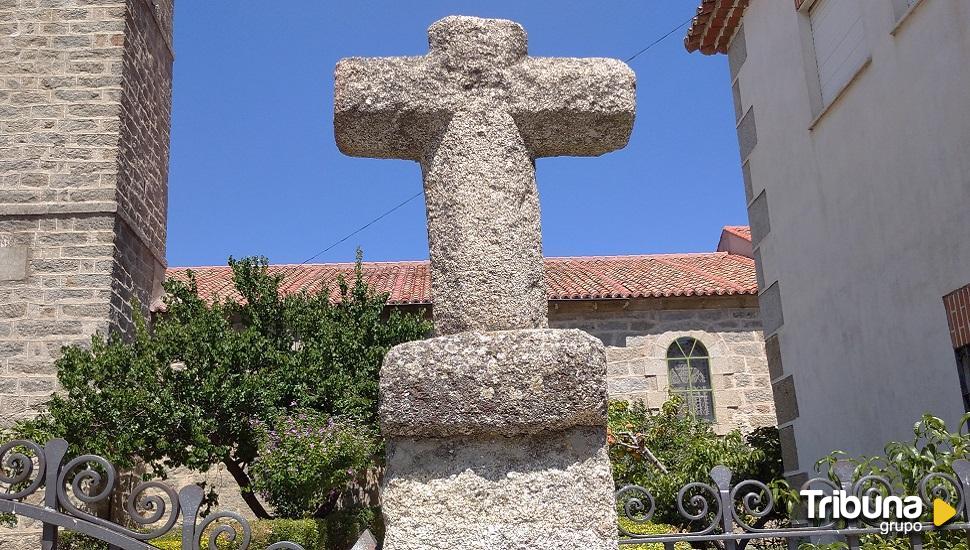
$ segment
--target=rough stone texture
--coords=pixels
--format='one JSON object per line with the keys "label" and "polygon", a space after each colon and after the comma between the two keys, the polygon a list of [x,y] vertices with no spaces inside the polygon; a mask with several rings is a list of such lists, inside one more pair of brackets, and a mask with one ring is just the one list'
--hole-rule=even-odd
{"label": "rough stone texture", "polygon": [[758,247],[761,242],[770,232],[770,219],[767,200],[767,191],[763,189],[756,198],[752,201],[748,207],[748,211],[753,247]]}
{"label": "rough stone texture", "polygon": [[558,550],[585,550],[616,549],[616,512],[613,497],[613,480],[606,448],[605,427],[577,427],[567,431],[517,437],[416,439],[408,438],[391,438],[388,444],[388,471],[383,493],[383,510],[386,526],[385,550],[470,549],[478,550],[554,548]]}
{"label": "rough stone texture", "polygon": [[780,334],[775,334],[770,337],[765,339],[765,350],[770,380],[775,381],[785,375],[785,372],[781,357]]}
{"label": "rough stone texture", "polygon": [[24,534],[16,532],[10,532],[5,529],[0,532],[0,548],[7,550],[34,550],[41,548],[39,526],[31,534]]}
{"label": "rough stone texture", "polygon": [[25,245],[17,245],[7,242],[0,242],[0,280],[5,281],[14,281],[26,279],[27,252],[29,251]]}
{"label": "rough stone texture", "polygon": [[775,281],[759,294],[759,301],[764,333],[770,336],[775,334],[783,327],[784,323],[783,305],[781,296],[780,281]]}
{"label": "rough stone texture", "polygon": [[739,26],[734,36],[731,41],[728,51],[728,58],[731,81],[736,79],[741,67],[746,60],[747,52],[745,35],[743,26]]}
{"label": "rough stone texture", "polygon": [[171,1],[134,0],[92,2],[71,0],[41,5],[31,0],[13,0],[0,5],[0,65],[5,67],[0,90],[0,247],[23,256],[23,268],[0,281],[0,379],[0,421],[5,425],[32,412],[54,388],[52,363],[62,345],[86,342],[95,331],[130,328],[132,297],[147,307],[163,276],[172,53],[170,47]]}
{"label": "rough stone texture", "polygon": [[579,330],[534,329],[483,333],[469,332],[403,344],[393,348],[385,358],[380,377],[380,415],[382,431],[387,436],[446,437],[460,435],[498,435],[533,434],[546,430],[562,430],[576,426],[604,426],[606,422],[606,357],[602,342]]}
{"label": "rough stone texture", "polygon": [[[450,120],[438,146],[423,164],[432,269],[432,293],[443,306],[435,308],[435,329],[440,334],[449,334],[468,329],[493,330],[546,326],[546,302],[540,226],[539,200],[532,161],[511,116],[503,111],[463,111],[455,114]],[[501,292],[505,286],[512,291]]]}
{"label": "rough stone texture", "polygon": [[796,389],[793,376],[789,375],[773,383],[772,387],[775,399],[775,405],[778,423],[781,425],[791,422],[798,418],[799,413]]}
{"label": "rough stone texture", "polygon": [[533,329],[495,332],[470,332],[395,346],[387,356],[381,374],[381,428],[388,440],[388,466],[382,490],[382,503],[386,526],[385,548],[389,550],[420,548],[509,549],[516,548],[615,549],[617,536],[612,474],[606,450],[606,359],[601,342],[578,330]]}
{"label": "rough stone texture", "polygon": [[753,106],[749,107],[745,114],[738,123],[737,130],[739,145],[739,150],[742,161],[746,160],[750,155],[757,144],[758,137]]}
{"label": "rough stone texture", "polygon": [[[630,68],[617,60],[528,58],[525,30],[513,21],[448,16],[429,28],[430,53],[425,57],[341,60],[336,69],[334,126],[338,147],[349,155],[419,160],[424,174],[436,329],[440,335],[484,331],[400,346],[390,352],[381,371],[381,429],[389,438],[388,469],[383,495],[387,549],[432,548],[617,548],[612,479],[605,441],[605,356],[594,340],[577,332],[540,330],[548,325],[534,158],[555,155],[597,155],[625,146],[632,128],[635,105],[635,79]],[[543,516],[544,508],[554,504],[557,513]]]}
{"label": "rough stone texture", "polygon": [[[0,258],[16,254],[19,266],[0,277],[0,427],[36,413],[56,387],[53,364],[62,345],[88,342],[94,331],[129,330],[132,322],[131,298],[137,298],[145,308],[160,287],[164,269],[172,64],[171,35],[172,0],[60,0],[56,1],[10,0],[0,3],[0,229]],[[20,536],[2,532],[0,545],[5,548]]]}
{"label": "rough stone texture", "polygon": [[757,303],[755,297],[688,297],[676,299],[648,299],[628,301],[554,303],[550,309],[550,326],[557,328],[578,328],[586,331],[605,343],[608,366],[608,389],[610,398],[643,401],[650,409],[657,410],[670,396],[666,351],[672,342],[682,336],[691,336],[703,343],[709,353],[717,433],[725,433],[736,428],[746,431],[759,427],[777,425]]}
{"label": "rough stone texture", "polygon": [[355,156],[410,159],[422,164],[427,203],[435,324],[438,334],[452,334],[466,330],[504,330],[547,326],[538,203],[533,158],[560,155],[599,155],[627,145],[635,110],[635,75],[623,62],[607,59],[529,58],[524,28],[511,21],[448,16],[429,28],[430,53],[422,57],[354,58],[341,60],[336,69],[334,121],[336,141],[342,152]]}
{"label": "rough stone texture", "polygon": [[789,425],[779,429],[779,434],[782,452],[783,467],[785,472],[797,472],[799,468],[796,439],[794,433],[794,425]]}

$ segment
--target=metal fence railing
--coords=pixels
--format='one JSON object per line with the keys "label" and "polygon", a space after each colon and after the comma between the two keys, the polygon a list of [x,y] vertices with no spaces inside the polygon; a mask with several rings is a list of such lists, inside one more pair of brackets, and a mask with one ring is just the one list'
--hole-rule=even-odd
{"label": "metal fence railing", "polygon": [[[740,550],[756,542],[773,541],[773,547],[794,548],[805,542],[841,542],[853,550],[860,548],[864,538],[871,535],[907,538],[914,550],[922,549],[927,539],[940,533],[958,531],[970,543],[970,503],[966,497],[970,492],[970,462],[956,459],[952,466],[955,475],[944,473],[930,473],[920,480],[918,495],[911,495],[921,502],[918,520],[869,518],[864,515],[855,519],[845,519],[836,511],[814,521],[807,520],[796,526],[772,529],[757,526],[759,519],[766,518],[775,510],[775,499],[768,486],[758,480],[745,480],[732,485],[732,472],[725,466],[716,466],[710,473],[711,483],[697,482],[687,484],[679,492],[674,503],[681,518],[692,527],[689,531],[665,534],[638,534],[636,527],[652,525],[657,503],[648,490],[631,484],[616,491],[617,505],[621,521],[621,546],[654,543],[671,550],[679,543],[715,543],[726,550]],[[890,480],[881,475],[865,475],[853,480],[854,466],[847,461],[837,461],[830,477],[813,478],[803,484],[799,490],[820,490],[823,495],[839,494],[875,502],[877,495],[882,501],[891,496],[904,498]],[[944,525],[938,527],[930,518],[937,499],[954,508],[956,515]],[[892,511],[899,512],[901,508],[893,503]]]}
{"label": "metal fence railing", "polygon": [[[851,549],[859,549],[867,536],[884,535],[908,539],[911,549],[921,550],[927,541],[946,532],[970,543],[970,461],[958,459],[952,463],[953,473],[932,472],[919,481],[916,495],[901,495],[889,478],[871,473],[854,478],[854,467],[845,460],[834,464],[830,477],[815,477],[802,485],[801,490],[818,490],[819,495],[839,494],[861,500],[893,497],[919,506],[916,516],[902,514],[900,506],[895,508],[897,515],[905,515],[905,521],[886,521],[881,517],[840,514],[838,506],[829,506],[829,514],[793,527],[770,528],[765,521],[775,512],[776,503],[769,486],[758,480],[746,480],[732,484],[732,472],[722,465],[711,469],[709,482],[692,482],[680,489],[673,504],[689,531],[651,535],[636,529],[651,525],[658,506],[653,496],[644,487],[629,485],[616,492],[620,522],[621,545],[658,544],[669,550],[676,548],[677,543],[713,544],[726,550],[738,550],[769,542],[773,548],[796,548],[803,542],[841,542]],[[41,546],[44,550],[57,550],[59,528],[83,533],[123,550],[155,550],[150,541],[174,532],[180,532],[183,549],[217,549],[216,540],[234,542],[241,549],[248,548],[253,531],[247,519],[235,513],[224,511],[200,517],[203,492],[197,485],[189,485],[178,491],[163,483],[151,480],[134,486],[124,500],[122,517],[117,523],[95,515],[90,510],[109,503],[118,486],[116,468],[104,458],[89,454],[66,460],[68,445],[64,439],[54,439],[43,445],[27,440],[13,440],[0,447],[0,512],[38,520],[43,526]],[[933,506],[946,506],[955,516],[939,527],[932,519]],[[304,550],[298,544],[278,541],[265,550]]]}
{"label": "metal fence railing", "polygon": [[[118,473],[110,461],[95,455],[82,455],[65,462],[68,443],[62,439],[53,439],[42,446],[32,441],[14,440],[0,446],[0,483],[5,491],[0,493],[0,512],[33,519],[42,522],[41,549],[58,550],[58,528],[85,534],[109,544],[109,548],[129,550],[158,550],[148,542],[180,529],[183,549],[200,550],[205,539],[205,548],[217,550],[217,539],[237,543],[240,549],[248,548],[252,533],[251,526],[245,518],[232,512],[218,512],[201,519],[199,512],[203,499],[203,491],[198,485],[189,485],[178,491],[161,482],[149,481],[135,486],[124,500],[124,516],[120,523],[132,525],[132,529],[93,514],[90,510],[100,505],[109,504],[117,485]],[[269,546],[266,550],[303,550],[302,546],[289,542],[279,542]]]}

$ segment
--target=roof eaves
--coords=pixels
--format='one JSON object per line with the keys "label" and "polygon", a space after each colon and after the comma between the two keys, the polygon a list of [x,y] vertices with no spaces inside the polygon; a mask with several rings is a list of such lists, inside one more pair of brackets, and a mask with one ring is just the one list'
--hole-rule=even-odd
{"label": "roof eaves", "polygon": [[702,0],[701,4],[697,9],[697,14],[693,19],[684,40],[684,45],[688,52],[699,51],[703,54],[708,55],[719,53],[726,53],[732,39],[736,33],[749,0]]}

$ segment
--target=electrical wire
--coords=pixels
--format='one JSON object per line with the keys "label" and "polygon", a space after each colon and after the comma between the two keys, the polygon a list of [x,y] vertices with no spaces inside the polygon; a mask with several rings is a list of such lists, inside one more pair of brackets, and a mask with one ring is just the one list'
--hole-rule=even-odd
{"label": "electrical wire", "polygon": [[628,63],[658,44],[689,23],[695,18],[692,16],[655,40],[639,51],[626,59],[624,61]]}
{"label": "electrical wire", "polygon": [[404,206],[416,198],[423,194],[423,190],[417,192],[395,206],[340,239],[336,241],[326,248],[303,261],[298,265],[303,265],[325,253],[376,223],[385,217]]}

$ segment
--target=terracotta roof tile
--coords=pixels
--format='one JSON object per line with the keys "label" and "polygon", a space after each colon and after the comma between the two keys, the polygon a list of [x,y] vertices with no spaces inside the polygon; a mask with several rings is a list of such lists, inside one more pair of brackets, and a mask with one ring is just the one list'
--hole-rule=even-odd
{"label": "terracotta roof tile", "polygon": [[738,27],[745,9],[749,5],[749,0],[702,0],[685,38],[685,47],[689,52],[700,51],[704,54],[727,53],[728,46]]}
{"label": "terracotta roof tile", "polygon": [[[711,253],[545,258],[547,292],[550,300],[617,299],[688,296],[757,295],[754,261],[749,258],[723,252]],[[431,304],[430,270],[427,261],[403,261],[399,262],[364,262],[363,267],[364,278],[368,285],[380,292],[389,292],[389,304]],[[338,298],[337,276],[353,277],[354,264],[349,263],[300,265],[271,265],[270,272],[284,275],[281,291],[287,293],[328,288],[333,298]],[[167,277],[185,280],[188,269],[195,273],[200,295],[208,299],[240,298],[231,285],[231,270],[226,266],[209,267],[178,267],[167,270]]]}
{"label": "terracotta roof tile", "polygon": [[751,240],[751,233],[750,226],[724,226],[723,231],[733,234],[739,237],[749,241]]}

